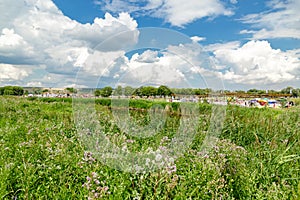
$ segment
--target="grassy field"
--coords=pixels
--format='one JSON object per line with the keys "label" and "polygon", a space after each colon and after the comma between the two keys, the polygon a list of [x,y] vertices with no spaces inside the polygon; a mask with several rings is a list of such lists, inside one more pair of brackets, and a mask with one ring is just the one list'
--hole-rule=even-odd
{"label": "grassy field", "polygon": [[[207,104],[199,105],[201,115],[194,140],[184,155],[173,160],[169,167],[156,171],[137,174],[114,169],[102,163],[100,159],[86,148],[79,136],[74,122],[72,102],[68,100],[46,100],[5,97],[0,97],[0,199],[154,199],[300,199],[300,147],[299,143],[300,133],[299,128],[300,120],[298,107],[280,110],[268,109],[244,108],[233,106],[227,106],[225,122],[220,136],[211,150],[205,154],[201,150],[201,146],[210,125],[211,106]],[[142,138],[130,136],[123,132],[114,124],[112,112],[108,106],[109,102],[96,102],[97,120],[103,125],[106,136],[116,145],[134,152],[146,150],[150,148],[162,150],[167,147],[178,127],[178,123],[181,117],[178,113],[178,104],[169,105],[176,111],[168,116],[163,127],[155,136],[148,138]],[[141,124],[149,124],[149,116],[143,110],[133,109],[130,112],[131,117]],[[129,105],[133,108],[144,108],[153,105],[148,102],[131,101]]]}

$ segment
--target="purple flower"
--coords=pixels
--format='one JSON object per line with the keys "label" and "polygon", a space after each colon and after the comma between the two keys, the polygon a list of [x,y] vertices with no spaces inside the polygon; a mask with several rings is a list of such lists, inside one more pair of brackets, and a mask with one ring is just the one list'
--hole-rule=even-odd
{"label": "purple flower", "polygon": [[104,186],[103,189],[105,191],[106,191],[110,188],[108,186]]}
{"label": "purple flower", "polygon": [[168,169],[168,173],[170,174],[174,172],[176,172],[177,168],[176,165],[172,165],[174,166],[169,166]]}
{"label": "purple flower", "polygon": [[129,139],[125,141],[128,143],[134,143],[134,140]]}
{"label": "purple flower", "polygon": [[98,176],[96,172],[92,172],[92,176],[93,178],[97,178]]}
{"label": "purple flower", "polygon": [[92,179],[88,176],[87,175],[86,179],[89,183],[91,180]]}

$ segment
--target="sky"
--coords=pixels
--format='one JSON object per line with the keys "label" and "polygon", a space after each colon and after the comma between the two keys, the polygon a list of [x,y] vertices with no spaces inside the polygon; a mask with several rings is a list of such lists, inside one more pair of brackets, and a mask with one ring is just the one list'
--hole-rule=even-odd
{"label": "sky", "polygon": [[166,85],[172,87],[194,87],[233,90],[247,90],[252,88],[279,90],[288,86],[300,88],[300,0],[294,0],[126,0],[0,0],[0,86],[11,85],[18,85],[26,87],[71,87],[80,88],[89,87],[120,86]]}

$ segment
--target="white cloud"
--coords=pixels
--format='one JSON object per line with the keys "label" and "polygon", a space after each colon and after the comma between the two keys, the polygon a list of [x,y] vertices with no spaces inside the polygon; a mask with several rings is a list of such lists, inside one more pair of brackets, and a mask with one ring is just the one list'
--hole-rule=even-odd
{"label": "white cloud", "polygon": [[[299,76],[300,60],[294,52],[284,52],[279,49],[273,49],[268,41],[250,41],[240,47],[224,48],[215,49],[214,52],[216,59],[223,63],[227,66],[227,70],[222,73],[223,78],[231,83],[256,85],[261,85],[287,82],[292,80]],[[227,45],[229,47],[232,45]]]}
{"label": "white cloud", "polygon": [[205,1],[193,0],[188,1],[184,0],[166,0],[162,10],[160,12],[166,19],[166,21],[170,22],[172,25],[177,26],[182,26],[186,24],[190,23],[197,19],[200,19],[206,17],[214,17],[220,15],[233,15],[232,11],[227,10],[220,1],[216,0]]}
{"label": "white cloud", "polygon": [[[108,76],[116,79],[112,84],[119,85],[128,85],[137,86],[150,84],[155,85],[162,85],[160,84],[168,85],[172,87],[209,87],[218,88],[214,86],[220,86],[220,80],[216,75],[214,71],[208,71],[212,69],[208,53],[203,50],[200,45],[191,41],[191,43],[182,44],[170,46],[164,50],[160,51],[152,50],[146,50],[140,53],[136,53],[129,59],[124,56],[120,56],[119,62],[115,62],[113,66],[109,70]],[[214,77],[212,82],[212,78]]]}
{"label": "white cloud", "polygon": [[[73,75],[73,83],[75,80],[75,76],[78,68],[83,66],[86,59],[94,51],[93,48],[108,38],[113,37],[110,41],[114,41],[100,47],[97,51],[117,51],[127,45],[136,43],[138,37],[137,22],[126,13],[120,13],[118,17],[114,17],[107,13],[103,19],[97,17],[92,24],[82,24],[63,15],[63,14],[51,0],[18,0],[14,1],[6,0],[2,0],[0,7],[0,32],[0,53],[1,63],[10,64],[12,65],[2,65],[2,68],[9,66],[6,72],[7,81],[13,81],[17,77],[25,77],[25,71],[14,70],[13,66],[21,66],[25,65],[29,69],[34,69],[38,66],[45,66],[42,70],[54,75],[58,75],[62,80],[71,82],[71,75]],[[34,82],[40,82],[45,85],[50,83],[47,79],[41,80],[36,80],[39,75],[35,73],[42,73],[38,70],[32,70],[32,73],[26,75],[30,79],[34,79]]]}
{"label": "white cloud", "polygon": [[276,38],[295,38],[300,39],[300,12],[299,14],[300,6],[300,1],[298,0],[281,1],[277,0],[271,0],[268,4],[271,10],[268,12],[264,12],[256,14],[250,14],[241,19],[245,23],[252,25],[253,30],[245,30],[240,33],[253,33],[253,38],[257,39]]}
{"label": "white cloud", "polygon": [[119,84],[125,85],[124,84],[136,86],[151,84],[152,85],[162,85],[162,84],[176,87],[181,86],[184,84],[186,85],[180,69],[184,61],[181,59],[173,55],[165,55],[158,57],[158,52],[156,51],[148,50],[141,54],[137,54],[133,55],[131,59],[124,63],[125,67],[123,66],[124,71],[116,77],[121,80],[118,80]]}
{"label": "white cloud", "polygon": [[[102,50],[118,50],[122,45],[126,45],[132,44],[136,42],[138,37],[137,25],[136,21],[133,20],[128,13],[120,13],[117,19],[110,14],[106,12],[104,19],[99,18],[95,18],[93,24],[84,24],[84,25],[77,23],[74,28],[66,31],[66,34],[75,40],[80,40],[85,41],[92,49],[99,44],[103,45],[102,46]],[[110,38],[109,45],[105,46],[101,43]],[[112,41],[111,37],[114,37]]]}
{"label": "white cloud", "polygon": [[43,86],[41,82],[37,81],[37,82],[32,81],[34,82],[29,82],[25,85],[28,87],[42,87]]}
{"label": "white cloud", "polygon": [[25,41],[23,37],[15,33],[13,29],[9,29],[5,28],[2,31],[2,35],[0,35],[0,56],[2,56],[2,62],[6,61],[10,64],[14,64],[14,63],[18,62],[17,59],[21,59],[25,60],[22,62],[27,63],[30,58],[32,63],[36,55],[34,51],[34,48]]}
{"label": "white cloud", "polygon": [[29,76],[29,72],[30,70],[14,66],[13,65],[5,64],[0,63],[0,84],[2,81],[21,80],[26,77]]}
{"label": "white cloud", "polygon": [[215,17],[221,15],[231,15],[234,13],[229,9],[225,8],[225,5],[221,1],[217,0],[204,1],[198,0],[188,0],[190,1],[182,0],[146,0],[138,1],[134,0],[130,1],[120,0],[113,0],[111,1],[96,1],[96,3],[100,5],[102,9],[107,10],[114,12],[128,12],[132,13],[134,12],[143,14],[147,14],[156,17],[163,18],[167,22],[168,22],[172,25],[181,27],[198,19],[206,17]]}
{"label": "white cloud", "polygon": [[205,47],[206,50],[209,51],[217,51],[222,50],[235,49],[239,47],[240,47],[240,42],[238,41],[231,41],[233,42],[223,43],[217,43],[206,46]]}
{"label": "white cloud", "polygon": [[107,52],[95,51],[94,52],[89,54],[82,66],[81,73],[79,74],[84,75],[88,74],[94,76],[108,76],[109,72],[116,62],[117,59],[125,57],[124,56],[125,52],[123,51],[111,51]]}
{"label": "white cloud", "polygon": [[147,50],[140,55],[137,54],[133,55],[132,60],[134,60],[138,62],[151,63],[157,62],[159,60],[158,56],[158,52],[156,51]]}
{"label": "white cloud", "polygon": [[198,42],[206,40],[206,38],[205,37],[193,36],[192,35],[191,40],[194,42]]}

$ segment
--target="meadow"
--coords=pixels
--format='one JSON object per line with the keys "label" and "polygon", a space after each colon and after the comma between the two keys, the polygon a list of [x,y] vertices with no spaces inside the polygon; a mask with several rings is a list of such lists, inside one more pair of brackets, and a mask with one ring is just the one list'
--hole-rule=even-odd
{"label": "meadow", "polygon": [[[111,167],[102,162],[101,158],[89,150],[80,137],[74,118],[72,99],[45,99],[14,97],[5,97],[0,97],[0,199],[7,199],[281,199],[300,199],[300,147],[299,143],[300,133],[299,129],[300,121],[299,114],[300,108],[296,107],[288,109],[271,109],[245,108],[234,106],[226,106],[226,116],[220,135],[216,140],[214,146],[206,152],[201,151],[203,141],[209,129],[212,110],[212,106],[204,103],[196,105],[200,112],[199,121],[193,140],[184,154],[170,161],[170,166],[154,171],[142,171],[138,173],[133,173]],[[167,147],[178,128],[179,121],[182,117],[178,103],[169,104],[165,102],[158,102],[162,107],[169,106],[169,111],[166,116],[166,120],[157,134],[147,138],[137,137],[123,133],[114,122],[109,100],[96,100],[95,108],[98,122],[102,125],[103,131],[108,139],[117,146],[132,152],[146,151],[150,149],[163,151]],[[149,124],[149,116],[145,109],[153,106],[153,102],[137,100],[133,100],[129,102],[131,117],[140,124]]]}

